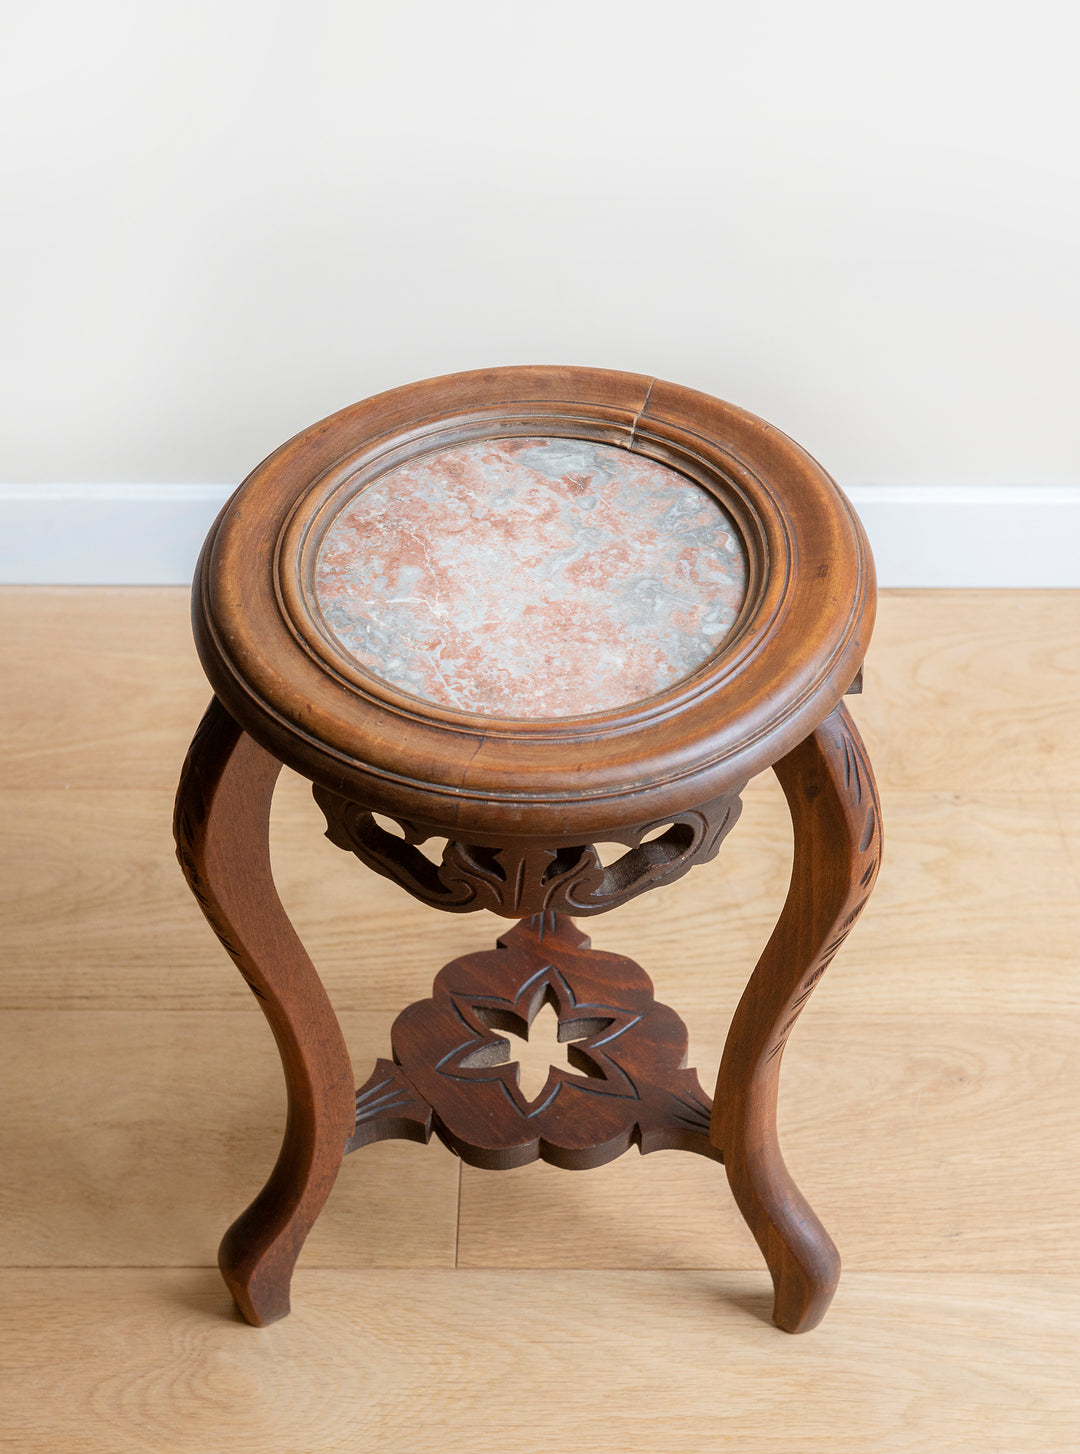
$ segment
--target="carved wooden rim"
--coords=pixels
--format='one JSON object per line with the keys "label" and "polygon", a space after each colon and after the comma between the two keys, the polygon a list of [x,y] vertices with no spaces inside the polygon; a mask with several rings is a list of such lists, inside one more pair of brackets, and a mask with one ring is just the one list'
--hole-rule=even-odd
{"label": "carved wooden rim", "polygon": [[[678,812],[735,789],[807,736],[840,699],[862,662],[873,617],[873,568],[865,537],[849,505],[825,472],[783,433],[737,408],[680,386],[604,370],[536,367],[457,374],[396,389],[341,411],[285,444],[250,475],[222,512],[205,545],[196,581],[193,610],[199,652],[215,690],[240,724],[269,750],[319,783],[373,809],[475,836],[574,837]],[[678,470],[715,495],[742,535],[748,563],[748,590],[741,614],[715,654],[692,674],[661,693],[626,707],[574,718],[499,719],[437,706],[405,693],[366,671],[337,645],[310,604],[313,560],[329,521],[371,480],[419,454],[479,437],[561,435],[624,447]]]}

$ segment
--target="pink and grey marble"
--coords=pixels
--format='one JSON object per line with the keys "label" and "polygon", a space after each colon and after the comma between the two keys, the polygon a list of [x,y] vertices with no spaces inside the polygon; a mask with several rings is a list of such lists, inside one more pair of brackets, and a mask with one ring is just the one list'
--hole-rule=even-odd
{"label": "pink and grey marble", "polygon": [[417,458],[373,480],[332,522],[318,550],[314,594],[325,624],[341,646],[371,673],[428,702],[487,715],[550,719],[619,707],[653,695],[688,675],[715,651],[733,624],[746,592],[746,560],[736,528],[712,496],[681,474],[622,448],[565,438],[516,438],[464,444]]}

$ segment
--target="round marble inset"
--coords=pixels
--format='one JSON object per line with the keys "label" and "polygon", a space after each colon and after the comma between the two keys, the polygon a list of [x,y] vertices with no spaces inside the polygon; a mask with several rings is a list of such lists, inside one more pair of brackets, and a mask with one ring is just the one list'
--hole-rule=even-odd
{"label": "round marble inset", "polygon": [[554,437],[485,439],[417,457],[373,480],[332,520],[318,551],[313,592],[324,622],[341,647],[372,674],[427,702],[489,716],[551,719],[621,707],[655,694],[687,676],[715,652],[736,619],[746,591],[746,557],[734,524],[710,494],[676,471],[620,447]]}

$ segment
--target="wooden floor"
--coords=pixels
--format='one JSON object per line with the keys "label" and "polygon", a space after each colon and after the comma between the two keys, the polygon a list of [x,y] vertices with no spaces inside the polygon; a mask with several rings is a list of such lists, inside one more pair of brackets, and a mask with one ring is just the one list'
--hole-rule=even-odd
{"label": "wooden floor", "polygon": [[[1080,1133],[1080,593],[896,592],[885,595],[857,716],[877,767],[886,811],[886,862],[874,900],[806,1011],[785,1056],[781,1127],[788,1162],[840,1247],[845,1268],[838,1297],[820,1330],[792,1338],[769,1326],[769,1281],[716,1165],[677,1153],[630,1157],[585,1175],[536,1166],[501,1174],[465,1169],[439,1145],[382,1144],[350,1158],[295,1274],[292,1317],[262,1332],[237,1321],[213,1265],[219,1234],[260,1185],[275,1157],[283,1104],[275,1048],[255,1004],[189,898],[171,853],[170,806],[179,764],[207,695],[188,637],[186,594],[178,590],[8,590],[0,593],[0,1102],[0,1263],[0,1449],[68,1454],[498,1451],[591,1454],[967,1451],[990,1454],[1080,1450]],[[287,779],[275,804],[274,855],[284,898],[339,1008],[362,1083],[399,1007],[426,994],[434,971],[456,954],[492,945],[499,921],[427,911],[328,845],[304,784]],[[590,925],[595,945],[635,956],[690,1024],[693,1057],[709,1085],[733,1004],[782,900],[791,856],[782,800],[765,779],[751,787],[744,818],[715,863]]]}

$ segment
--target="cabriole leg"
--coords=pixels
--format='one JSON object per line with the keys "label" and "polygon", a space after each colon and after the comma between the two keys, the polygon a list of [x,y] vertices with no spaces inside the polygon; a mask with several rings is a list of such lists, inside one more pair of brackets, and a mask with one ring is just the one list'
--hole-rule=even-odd
{"label": "cabriole leg", "polygon": [[272,1322],[289,1312],[289,1283],[299,1252],[334,1183],[355,1118],[353,1073],[340,1027],[322,985],[279,900],[271,875],[268,814],[281,764],[242,731],[215,698],[195,735],[182,773],[176,803],[175,826],[178,857],[190,886],[215,932],[258,999],[278,1044],[288,1092],[287,1121],[281,1153],[264,1189],[227,1232],[219,1250],[219,1265],[243,1317],[257,1326]]}
{"label": "cabriole leg", "polygon": [[814,733],[773,767],[789,803],[794,828],[794,857],[791,881],[782,914],[740,1001],[729,1032],[719,1073],[710,1138],[722,1151],[733,1194],[768,1263],[775,1289],[774,1322],[787,1332],[813,1329],[827,1310],[839,1278],[840,1260],[835,1246],[790,1176],[778,1146],[776,1119],[779,1070],[784,1046],[798,1015],[864,907],[876,878],[881,856],[880,809],[872,771],[857,730],[842,702]]}

